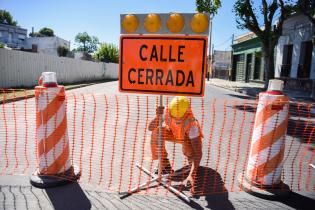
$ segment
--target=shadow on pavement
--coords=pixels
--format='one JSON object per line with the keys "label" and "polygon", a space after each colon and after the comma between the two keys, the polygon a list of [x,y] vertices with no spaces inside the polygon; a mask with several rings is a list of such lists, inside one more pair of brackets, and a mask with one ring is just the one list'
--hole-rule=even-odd
{"label": "shadow on pavement", "polygon": [[247,111],[245,112],[255,113],[257,108],[257,105],[256,104],[252,104],[248,103],[248,104],[241,105],[231,106],[230,107],[234,109],[234,108],[238,110],[245,111],[243,112]]}
{"label": "shadow on pavement", "polygon": [[264,91],[264,88],[247,87],[246,87],[238,87],[240,88],[236,88],[236,92],[242,93],[244,94],[252,97],[255,98],[257,97],[259,93]]}
{"label": "shadow on pavement", "polygon": [[226,191],[226,193],[211,195],[207,195],[205,198],[206,202],[207,200],[207,205],[206,207],[212,210],[222,210],[220,209],[229,210],[233,210],[235,209],[233,205],[229,200],[228,198],[228,194]]}
{"label": "shadow on pavement", "polygon": [[55,210],[80,209],[84,210],[91,209],[91,203],[78,183],[73,183],[61,187],[51,188],[45,189],[46,192]]}
{"label": "shadow on pavement", "polygon": [[289,196],[283,199],[282,199],[278,201],[280,202],[295,209],[314,209],[315,204],[315,200],[305,196],[298,194],[294,192],[291,192]]}
{"label": "shadow on pavement", "polygon": [[[213,210],[218,209],[234,210],[235,209],[233,205],[228,198],[228,192],[224,185],[224,183],[219,173],[212,169],[204,166],[199,166],[197,174],[193,197],[198,200],[201,196],[205,196],[205,200],[208,202],[206,208],[213,209]],[[188,166],[186,166],[176,171],[176,173],[180,173],[180,171],[186,171],[186,173],[180,176],[172,177],[172,181],[183,181],[188,175],[187,171]],[[175,187],[179,189],[184,191],[190,189],[185,189],[184,185],[178,185],[173,187]],[[196,209],[204,209],[198,205],[194,203],[190,206]]]}
{"label": "shadow on pavement", "polygon": [[242,99],[246,99],[253,100],[257,99],[257,97],[244,95],[230,94],[225,94],[232,97],[236,97]]}

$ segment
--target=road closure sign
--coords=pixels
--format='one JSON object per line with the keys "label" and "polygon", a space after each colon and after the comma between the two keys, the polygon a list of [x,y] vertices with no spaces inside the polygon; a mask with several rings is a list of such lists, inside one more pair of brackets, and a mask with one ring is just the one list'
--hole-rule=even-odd
{"label": "road closure sign", "polygon": [[196,96],[203,96],[205,83],[206,62],[207,36],[178,36],[156,35],[122,35],[120,39],[120,61],[119,84],[121,92],[129,92],[155,94],[181,95]]}

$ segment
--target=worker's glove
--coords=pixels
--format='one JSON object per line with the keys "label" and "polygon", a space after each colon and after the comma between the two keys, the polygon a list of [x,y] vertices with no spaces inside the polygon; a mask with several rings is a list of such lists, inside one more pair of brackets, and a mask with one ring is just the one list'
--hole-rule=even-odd
{"label": "worker's glove", "polygon": [[156,115],[158,116],[163,115],[164,111],[164,106],[158,106],[156,110]]}

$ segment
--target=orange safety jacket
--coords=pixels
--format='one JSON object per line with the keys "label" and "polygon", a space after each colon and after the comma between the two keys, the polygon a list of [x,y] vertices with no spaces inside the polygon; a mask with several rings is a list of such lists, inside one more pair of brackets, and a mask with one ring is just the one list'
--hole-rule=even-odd
{"label": "orange safety jacket", "polygon": [[188,140],[189,140],[189,136],[190,128],[193,126],[197,126],[199,131],[199,136],[197,137],[203,138],[203,134],[201,130],[200,126],[197,120],[194,116],[191,110],[191,108],[189,108],[182,119],[177,119],[173,118],[170,114],[169,109],[166,109],[165,118],[165,122],[166,124],[170,129],[174,137],[174,140],[179,143],[183,143]]}

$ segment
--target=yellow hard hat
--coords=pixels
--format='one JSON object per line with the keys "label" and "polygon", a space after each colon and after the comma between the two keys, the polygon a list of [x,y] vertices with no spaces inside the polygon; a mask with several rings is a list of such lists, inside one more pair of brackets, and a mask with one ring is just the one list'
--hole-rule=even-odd
{"label": "yellow hard hat", "polygon": [[175,96],[170,103],[169,107],[170,113],[171,116],[177,118],[182,118],[185,114],[188,109],[190,104],[188,99],[184,96]]}

